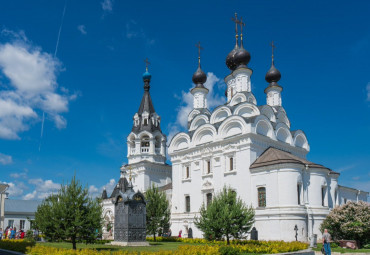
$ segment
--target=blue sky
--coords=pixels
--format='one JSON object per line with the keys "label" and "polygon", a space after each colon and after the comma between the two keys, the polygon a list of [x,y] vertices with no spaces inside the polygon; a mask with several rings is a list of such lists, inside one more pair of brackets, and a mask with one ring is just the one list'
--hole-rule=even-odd
{"label": "blue sky", "polygon": [[[234,26],[230,19],[236,11],[246,23],[244,36],[245,46],[252,55],[249,67],[253,69],[252,89],[259,105],[265,104],[265,73],[269,69],[271,50],[269,44],[273,39],[276,45],[275,64],[282,74],[283,102],[293,129],[302,129],[307,135],[311,149],[307,159],[341,172],[340,184],[370,191],[370,79],[369,75],[370,61],[370,1],[355,1],[350,7],[347,1],[183,1],[127,1],[117,0],[75,1],[68,0],[40,1],[13,0],[1,3],[0,16],[0,181],[9,183],[11,198],[41,199],[70,179],[74,173],[88,186],[92,195],[100,193],[103,187],[112,188],[119,175],[119,167],[126,162],[126,137],[132,128],[132,117],[138,109],[143,91],[142,74],[145,70],[144,59],[149,57],[152,76],[151,93],[156,111],[162,118],[161,128],[167,135],[183,129],[183,117],[190,99],[188,92],[192,85],[191,77],[197,66],[197,50],[194,45],[200,40],[204,48],[202,55],[202,67],[208,74],[208,86],[212,89],[209,100],[213,106],[223,102],[224,85],[223,79],[229,72],[225,64],[225,58],[234,45]],[[45,117],[42,140],[41,135],[43,112]]]}

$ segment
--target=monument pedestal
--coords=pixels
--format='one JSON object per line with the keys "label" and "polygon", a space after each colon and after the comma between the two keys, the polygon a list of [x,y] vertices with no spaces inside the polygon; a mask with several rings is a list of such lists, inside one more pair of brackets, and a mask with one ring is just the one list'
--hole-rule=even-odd
{"label": "monument pedestal", "polygon": [[109,244],[109,245],[124,246],[148,246],[151,245],[147,242],[146,241],[142,242],[124,242],[118,241],[114,241],[110,243]]}

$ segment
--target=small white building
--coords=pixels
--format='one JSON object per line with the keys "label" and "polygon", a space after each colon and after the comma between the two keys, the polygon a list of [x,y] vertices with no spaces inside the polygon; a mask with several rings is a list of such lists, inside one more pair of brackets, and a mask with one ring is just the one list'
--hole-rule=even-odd
{"label": "small white building", "polygon": [[35,219],[35,215],[37,208],[43,201],[31,200],[23,200],[5,199],[4,220],[3,224],[4,228],[9,227],[15,227],[19,230],[27,231],[31,229],[31,221]]}

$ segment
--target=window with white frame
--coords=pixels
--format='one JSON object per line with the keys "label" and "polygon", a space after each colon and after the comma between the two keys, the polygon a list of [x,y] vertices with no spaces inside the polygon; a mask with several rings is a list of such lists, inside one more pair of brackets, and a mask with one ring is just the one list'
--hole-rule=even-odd
{"label": "window with white frame", "polygon": [[185,197],[185,212],[190,212],[190,196],[188,195],[186,196]]}
{"label": "window with white frame", "polygon": [[302,185],[303,184],[299,183],[297,185],[297,204],[300,205],[301,205],[301,195],[302,191],[301,193]]}
{"label": "window with white frame", "polygon": [[8,227],[9,227],[13,228],[14,226],[14,220],[8,220]]}
{"label": "window with white frame", "polygon": [[322,202],[322,206],[325,206],[326,202],[325,204],[326,190],[326,186],[322,186],[321,189],[321,194]]}
{"label": "window with white frame", "polygon": [[205,173],[208,174],[212,173],[211,172],[211,160],[209,159],[207,160],[206,161],[206,169]]}
{"label": "window with white frame", "polygon": [[258,193],[258,207],[266,207],[266,188],[264,187],[260,187],[257,189]]}
{"label": "window with white frame", "polygon": [[25,226],[25,220],[20,220],[20,230],[24,230]]}
{"label": "window with white frame", "polygon": [[185,165],[184,168],[184,179],[189,179],[190,177],[190,165]]}
{"label": "window with white frame", "polygon": [[233,155],[230,155],[226,156],[226,160],[225,158],[226,164],[225,164],[226,166],[226,171],[234,171],[236,169],[235,166],[235,156]]}

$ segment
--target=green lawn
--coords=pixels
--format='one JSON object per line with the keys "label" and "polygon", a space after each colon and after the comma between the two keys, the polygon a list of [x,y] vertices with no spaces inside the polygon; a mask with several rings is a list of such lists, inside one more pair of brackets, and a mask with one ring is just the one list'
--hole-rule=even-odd
{"label": "green lawn", "polygon": [[[77,248],[79,249],[86,248],[90,248],[100,250],[113,250],[136,251],[152,251],[169,250],[173,251],[178,249],[178,246],[183,245],[203,245],[201,244],[192,244],[177,242],[150,242],[150,246],[138,247],[126,247],[116,246],[101,244],[88,244],[88,245],[81,243],[77,244]],[[67,248],[72,249],[72,245],[71,243],[63,242],[47,242],[43,243],[37,243],[37,245],[39,245],[60,248]]]}
{"label": "green lawn", "polygon": [[[350,249],[346,249],[338,247],[336,248],[331,248],[332,253],[333,252],[348,253],[370,253],[370,249],[360,249],[354,250]],[[316,251],[321,251],[322,245],[323,244],[318,243],[317,246],[317,248],[312,249]]]}

